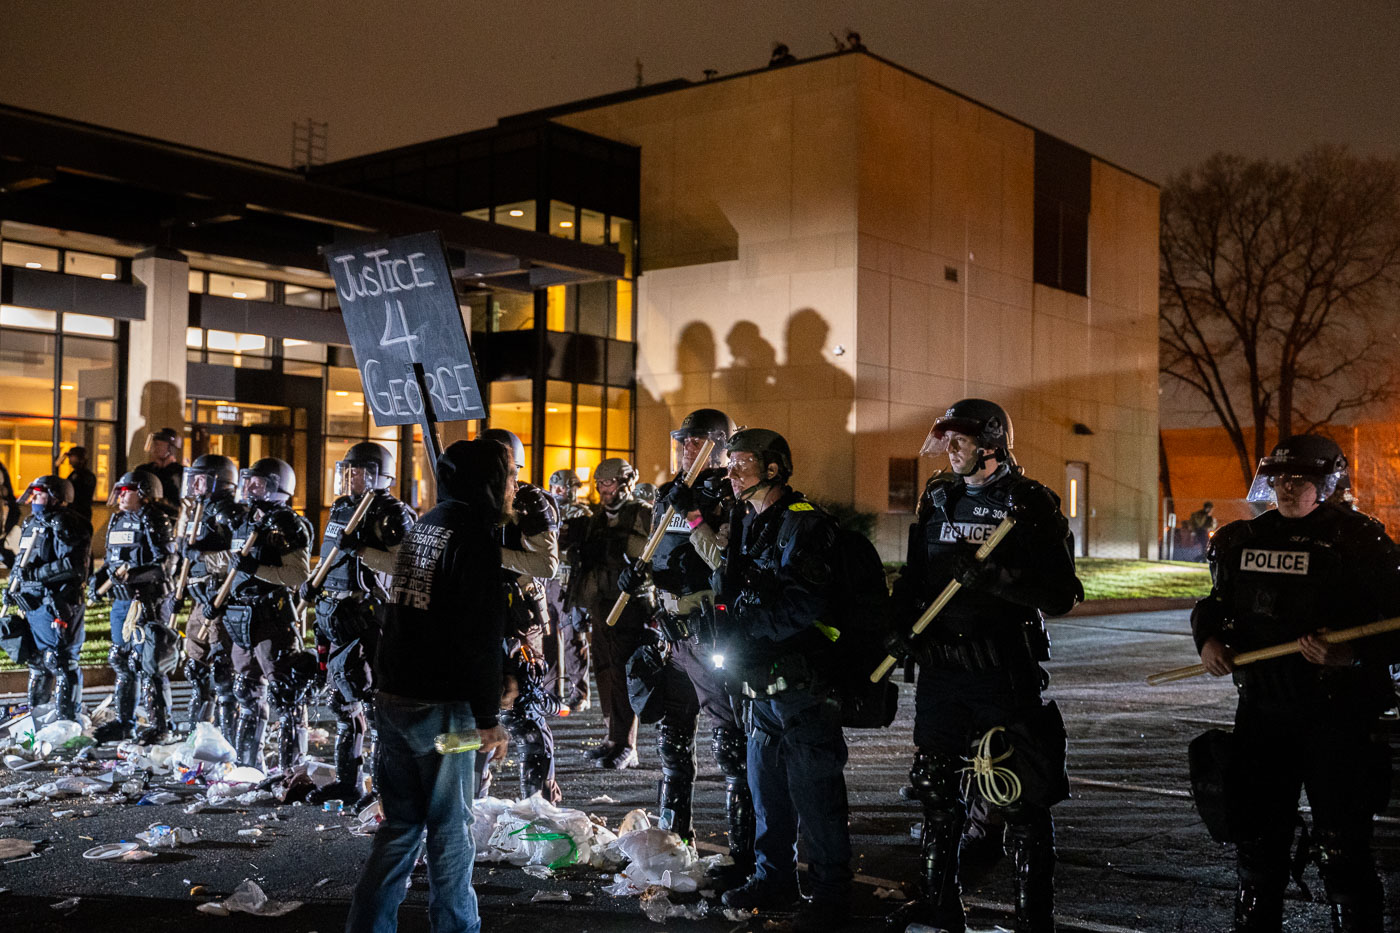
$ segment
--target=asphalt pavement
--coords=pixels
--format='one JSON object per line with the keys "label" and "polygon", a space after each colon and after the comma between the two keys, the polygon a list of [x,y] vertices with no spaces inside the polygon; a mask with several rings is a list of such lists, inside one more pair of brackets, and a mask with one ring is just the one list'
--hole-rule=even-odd
{"label": "asphalt pavement", "polygon": [[[1049,695],[1059,702],[1069,731],[1072,798],[1054,808],[1058,840],[1057,909],[1060,931],[1228,931],[1234,885],[1232,851],[1211,841],[1189,800],[1185,746],[1197,733],[1231,721],[1235,694],[1230,682],[1204,678],[1149,688],[1145,675],[1195,661],[1184,610],[1072,618],[1051,623],[1054,648]],[[181,807],[199,788],[174,786],[182,802],[163,806],[100,806],[68,801],[0,810],[0,837],[38,841],[37,858],[0,863],[0,921],[5,931],[335,931],[343,928],[348,900],[371,840],[351,832],[352,818],[305,806],[265,804],[216,806],[188,816]],[[901,685],[900,717],[890,730],[848,730],[852,844],[856,855],[855,931],[884,929],[879,918],[898,904],[900,884],[916,871],[918,807],[899,798],[911,755],[912,685]],[[782,917],[757,917],[745,923],[720,918],[650,922],[636,900],[602,893],[612,876],[575,867],[543,881],[509,865],[478,865],[474,878],[486,930],[578,933],[589,931],[727,931],[776,929]],[[565,805],[599,815],[614,829],[631,808],[655,809],[656,756],[653,729],[642,728],[640,768],[618,773],[596,770],[582,754],[602,733],[597,708],[554,722]],[[154,821],[199,830],[198,841],[142,862],[84,861],[81,853],[101,843],[129,840]],[[708,728],[702,726],[695,816],[702,853],[721,851],[724,784],[709,757]],[[197,905],[227,895],[244,879],[254,879],[272,899],[302,901],[302,906],[282,917],[213,917],[196,911]],[[966,894],[972,929],[1011,928],[1009,867],[1005,859]],[[1400,901],[1400,807],[1393,805],[1376,824],[1376,846],[1392,905]],[[1287,907],[1285,930],[1329,930],[1326,905],[1309,902],[1293,887]],[[427,890],[418,876],[400,915],[404,931],[427,931]],[[0,771],[0,797],[32,775]],[[513,758],[496,784],[498,793],[515,786]],[[1322,892],[1314,867],[1303,877],[1315,897]],[[1385,929],[1400,933],[1393,905]],[[568,892],[568,902],[533,899]]]}

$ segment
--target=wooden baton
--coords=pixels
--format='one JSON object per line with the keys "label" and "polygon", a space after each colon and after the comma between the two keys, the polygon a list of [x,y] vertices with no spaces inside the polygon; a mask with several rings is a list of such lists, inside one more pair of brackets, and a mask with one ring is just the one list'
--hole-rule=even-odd
{"label": "wooden baton", "polygon": [[[961,583],[955,579],[950,581],[939,595],[914,624],[911,630],[911,636],[918,636],[946,606],[961,588]],[[975,560],[981,562],[985,560],[1013,528],[1016,521],[1008,514],[975,553]],[[873,683],[879,683],[899,660],[893,656],[887,656],[871,675],[869,680]]]}
{"label": "wooden baton", "polygon": [[[675,512],[674,506],[668,506],[660,522],[656,527],[649,538],[639,561],[644,563],[651,560],[663,537]],[[701,472],[705,469],[714,446],[714,438],[707,438],[695,460],[683,478],[683,485],[691,488]],[[606,623],[610,628],[617,623],[631,598],[631,594],[623,590],[606,619]]]}
{"label": "wooden baton", "polygon": [[[1335,644],[1400,630],[1400,616],[1346,629],[1318,633],[1324,641]],[[1234,666],[1238,667],[1259,661],[1281,657],[1301,652],[1301,645],[1295,640],[1264,648],[1241,653],[1232,658]],[[1149,675],[1146,680],[1152,686],[1195,677],[1209,672],[1204,664],[1196,664]]]}
{"label": "wooden baton", "polygon": [[[217,594],[212,605],[214,609],[220,608],[227,599],[232,589],[237,572],[236,562],[232,562],[227,577]],[[258,537],[258,529],[254,529],[238,552],[238,556],[248,556],[255,545]]]}

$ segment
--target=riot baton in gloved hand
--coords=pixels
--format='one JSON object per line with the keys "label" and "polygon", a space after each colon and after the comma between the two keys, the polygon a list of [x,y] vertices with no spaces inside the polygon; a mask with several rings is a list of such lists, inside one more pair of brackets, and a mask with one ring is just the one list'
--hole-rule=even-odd
{"label": "riot baton in gloved hand", "polygon": [[[192,514],[182,528],[180,535],[187,546],[193,541],[201,524],[205,505],[204,499],[200,499],[195,506]],[[192,561],[188,554],[184,554],[174,597],[174,604],[178,607],[184,598],[189,576],[190,568]],[[185,510],[182,504],[182,512]]]}
{"label": "riot baton in gloved hand", "polygon": [[[1400,630],[1400,616],[1351,628],[1317,633],[1324,641],[1332,644],[1341,643]],[[1238,667],[1259,661],[1271,659],[1302,652],[1301,646],[1297,640],[1238,654],[1232,660],[1233,666]],[[1150,675],[1146,679],[1148,684],[1153,686],[1198,676],[1209,672],[1204,664],[1196,664]]]}
{"label": "riot baton in gloved hand", "polygon": [[8,607],[21,584],[21,571],[27,568],[33,559],[39,541],[45,532],[42,525],[34,529],[23,551],[17,560],[10,575],[9,584],[5,591],[4,605]]}
{"label": "riot baton in gloved hand", "polygon": [[[211,607],[216,610],[221,608],[230,595],[237,572],[236,566],[230,566],[228,575],[223,584],[217,593]],[[250,555],[253,548],[256,544],[259,534],[259,529],[254,529],[237,553],[240,558]]]}
{"label": "riot baton in gloved hand", "polygon": [[[914,624],[909,637],[917,637],[946,606],[963,585],[956,579],[952,579],[945,588]],[[997,546],[1015,526],[1016,521],[1008,514],[995,529],[991,535],[976,551],[974,559],[979,563],[985,561]],[[871,675],[869,680],[873,683],[879,683],[899,660],[893,656],[887,656]]]}
{"label": "riot baton in gloved hand", "polygon": [[[662,539],[675,512],[674,506],[668,505],[660,523],[656,525],[638,562],[645,563],[651,560]],[[714,438],[708,438],[682,480],[684,486],[691,488],[701,472],[705,469],[714,446]],[[616,624],[631,599],[631,594],[623,590],[606,619],[606,624],[610,627]]]}
{"label": "riot baton in gloved hand", "polygon": [[[341,554],[339,547],[335,545],[319,564],[306,585],[306,591],[309,595],[322,586],[332,567]],[[369,490],[365,495],[342,530],[342,534],[349,534],[357,530],[377,494],[378,490]],[[307,600],[296,607],[298,615],[303,619],[311,600],[308,595]]]}

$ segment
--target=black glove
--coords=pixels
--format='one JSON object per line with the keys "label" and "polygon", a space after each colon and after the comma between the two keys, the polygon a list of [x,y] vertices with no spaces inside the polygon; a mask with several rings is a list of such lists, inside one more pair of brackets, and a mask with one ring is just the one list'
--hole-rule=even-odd
{"label": "black glove", "polygon": [[787,690],[806,690],[814,685],[815,673],[812,665],[805,655],[798,653],[789,653],[779,657],[773,665],[771,675],[775,692]]}
{"label": "black glove", "polygon": [[664,504],[673,508],[677,513],[684,515],[697,508],[695,492],[692,488],[677,480],[671,486],[663,500]]}
{"label": "black glove", "polygon": [[367,543],[362,535],[362,531],[358,528],[353,531],[343,529],[338,535],[335,546],[341,553],[352,554],[365,547]]}
{"label": "black glove", "polygon": [[299,586],[297,591],[299,599],[304,603],[308,604],[313,604],[319,597],[323,589],[323,586],[313,586],[309,580],[304,582]]}
{"label": "black glove", "polygon": [[243,573],[250,576],[254,575],[259,567],[263,566],[262,562],[256,557],[251,554],[245,555],[239,554],[235,566],[235,571]]}
{"label": "black glove", "polygon": [[981,561],[976,560],[976,550],[970,546],[957,554],[953,559],[953,576],[964,588],[987,591],[994,589],[999,581],[1000,575],[1000,568],[991,558]]}
{"label": "black glove", "polygon": [[649,575],[652,567],[649,562],[639,560],[627,564],[620,573],[618,579],[619,589],[633,596],[638,596],[649,584]]}
{"label": "black glove", "polygon": [[222,616],[224,612],[224,606],[214,607],[212,599],[208,600],[200,600],[200,604],[204,617],[208,620],[216,620]]}

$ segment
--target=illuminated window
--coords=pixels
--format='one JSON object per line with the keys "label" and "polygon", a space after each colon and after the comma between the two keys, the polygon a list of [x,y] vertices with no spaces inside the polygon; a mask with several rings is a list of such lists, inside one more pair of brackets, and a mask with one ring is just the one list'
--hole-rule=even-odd
{"label": "illuminated window", "polygon": [[58,250],[19,242],[5,241],[0,244],[0,264],[46,271],[59,271],[60,254]]}
{"label": "illuminated window", "polygon": [[257,300],[269,300],[270,284],[262,280],[228,276],[209,272],[207,294],[238,299]]}
{"label": "illuminated window", "polygon": [[508,429],[518,436],[525,448],[527,464],[521,466],[521,476],[531,476],[528,466],[533,439],[532,418],[533,413],[532,396],[532,385],[528,379],[492,382],[490,389],[489,421],[491,427]]}
{"label": "illuminated window", "polygon": [[548,233],[554,236],[569,239],[576,239],[578,234],[576,212],[574,206],[558,201],[551,201]]}
{"label": "illuminated window", "polygon": [[582,208],[579,213],[579,238],[581,242],[593,245],[605,245],[607,229],[603,213]]}
{"label": "illuminated window", "polygon": [[609,243],[623,253],[625,259],[624,276],[629,279],[634,277],[633,265],[634,253],[634,244],[633,221],[615,217],[611,219],[609,234]]}
{"label": "illuminated window", "polygon": [[324,292],[318,289],[288,284],[283,288],[283,303],[290,306],[320,309],[324,306]]}
{"label": "illuminated window", "polygon": [[590,448],[598,448],[603,446],[603,387],[595,385],[579,384],[577,388],[578,395],[577,422],[575,446]]}
{"label": "illuminated window", "polygon": [[607,447],[617,449],[632,448],[631,426],[632,406],[632,391],[624,388],[608,388],[607,393],[608,404],[607,419]]}
{"label": "illuminated window", "polygon": [[501,291],[491,295],[492,313],[492,325],[491,330],[499,332],[533,329],[534,324],[534,295],[527,293],[523,294]]}
{"label": "illuminated window", "polygon": [[536,227],[536,210],[534,201],[522,201],[495,207],[494,219],[497,224],[533,231]]}
{"label": "illuminated window", "polygon": [[612,336],[617,340],[630,341],[634,340],[633,331],[633,287],[631,282],[627,280],[620,280],[615,283],[616,305],[614,320],[614,332]]}
{"label": "illuminated window", "polygon": [[111,280],[119,278],[121,268],[120,261],[112,257],[71,251],[64,251],[64,272],[68,274]]}

